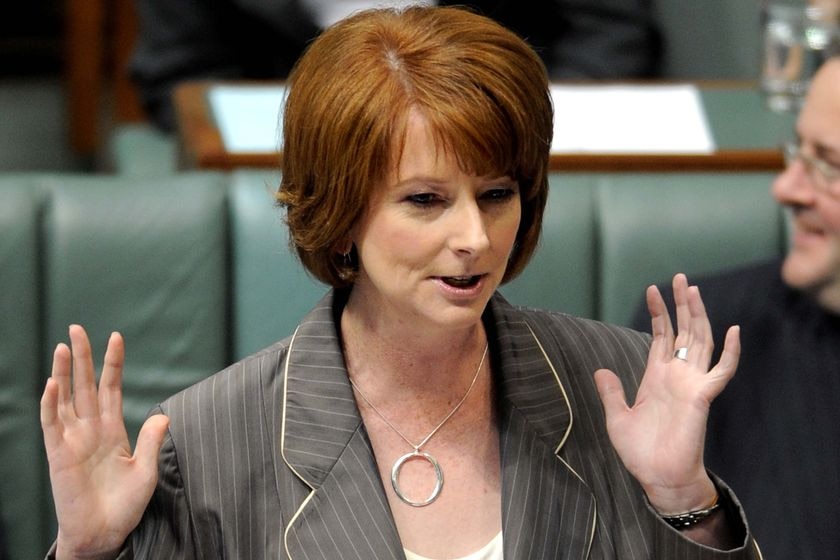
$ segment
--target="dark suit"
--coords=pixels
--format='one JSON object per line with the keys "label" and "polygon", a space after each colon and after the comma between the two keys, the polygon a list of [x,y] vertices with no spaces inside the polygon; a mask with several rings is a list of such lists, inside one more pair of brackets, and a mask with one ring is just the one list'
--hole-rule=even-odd
{"label": "dark suit", "polygon": [[[303,321],[295,334],[167,400],[160,407],[171,419],[170,431],[161,452],[159,485],[144,519],[128,541],[135,556],[145,558],[261,558],[390,560],[403,557],[402,547],[346,372],[335,325],[342,304],[331,291]],[[591,374],[599,367],[609,367],[621,375],[631,396],[646,361],[648,338],[640,333],[564,315],[516,309],[495,295],[485,317],[499,402],[504,552],[505,559],[715,559],[725,555],[690,543],[658,518],[646,502],[641,489],[616,456],[606,434],[602,409]],[[733,525],[744,523],[734,497],[720,485]],[[752,544],[725,558],[757,558]]]}
{"label": "dark suit", "polygon": [[[170,96],[172,87],[179,81],[198,78],[277,79],[285,77],[306,46],[321,31],[299,0],[136,0],[140,31],[132,62],[132,74],[138,87],[143,104],[151,119],[166,131],[174,128],[174,118]],[[654,22],[650,0],[483,0],[471,1],[443,0],[438,4],[467,6],[495,19],[524,37],[540,53],[553,79],[609,79],[654,77],[658,72],[661,47],[659,33]]]}

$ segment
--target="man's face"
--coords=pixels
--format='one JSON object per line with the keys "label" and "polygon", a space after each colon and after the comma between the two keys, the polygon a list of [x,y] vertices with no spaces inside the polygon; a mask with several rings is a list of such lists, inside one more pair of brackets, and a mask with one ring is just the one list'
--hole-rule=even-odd
{"label": "man's face", "polygon": [[840,183],[840,178],[828,176],[808,160],[818,159],[824,162],[828,171],[834,168],[840,173],[840,59],[832,59],[821,67],[813,81],[797,123],[797,131],[803,156],[792,162],[774,182],[772,192],[779,203],[791,209],[792,233],[789,252],[783,264],[782,275],[786,283],[794,288],[811,293],[821,305],[840,314]]}

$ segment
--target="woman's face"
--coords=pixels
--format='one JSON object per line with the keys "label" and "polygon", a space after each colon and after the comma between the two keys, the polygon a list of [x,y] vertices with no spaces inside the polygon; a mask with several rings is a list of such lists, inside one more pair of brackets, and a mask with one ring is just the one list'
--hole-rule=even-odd
{"label": "woman's face", "polygon": [[353,239],[359,256],[359,273],[351,294],[351,304],[360,303],[370,319],[394,325],[427,328],[438,326],[444,329],[473,326],[478,322],[491,296],[501,282],[519,228],[521,209],[518,184],[509,177],[477,177],[462,172],[455,157],[438,148],[432,133],[421,115],[414,111],[409,115],[402,158],[377,190],[366,213],[354,231]]}

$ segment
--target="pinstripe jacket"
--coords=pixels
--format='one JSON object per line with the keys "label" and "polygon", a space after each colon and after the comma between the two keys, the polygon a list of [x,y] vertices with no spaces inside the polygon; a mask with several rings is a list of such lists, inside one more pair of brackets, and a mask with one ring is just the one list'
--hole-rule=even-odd
{"label": "pinstripe jacket", "polygon": [[[170,417],[170,430],[161,452],[159,485],[139,527],[130,536],[123,557],[166,559],[199,558],[327,560],[390,560],[404,557],[367,436],[348,381],[335,325],[341,300],[331,291],[301,323],[294,335],[234,365],[165,401],[159,409]],[[592,374],[599,367],[609,367],[622,376],[630,399],[646,362],[648,338],[640,333],[560,314],[514,308],[496,294],[485,316],[499,403],[504,551],[505,559],[742,559],[758,557],[740,508],[731,492],[718,481],[732,521],[743,525],[746,546],[727,555],[689,542],[660,520],[647,503],[639,486],[623,467],[609,442]]]}

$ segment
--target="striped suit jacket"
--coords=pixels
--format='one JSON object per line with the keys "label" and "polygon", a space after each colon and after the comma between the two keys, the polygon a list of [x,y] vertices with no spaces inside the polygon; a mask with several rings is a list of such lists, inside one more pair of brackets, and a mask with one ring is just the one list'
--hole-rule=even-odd
{"label": "striped suit jacket", "polygon": [[[168,399],[159,407],[172,421],[161,454],[159,484],[142,521],[129,538],[123,557],[164,559],[203,558],[325,560],[391,560],[405,557],[344,365],[336,328],[342,300],[331,291],[301,323],[295,334]],[[733,523],[744,524],[745,546],[728,555],[694,544],[662,522],[647,503],[638,484],[623,467],[607,438],[602,409],[591,374],[605,366],[621,375],[631,399],[647,358],[648,335],[562,314],[514,308],[497,294],[491,301],[485,317],[499,402],[504,552],[505,559],[742,559],[759,557],[735,497],[719,483]]]}

